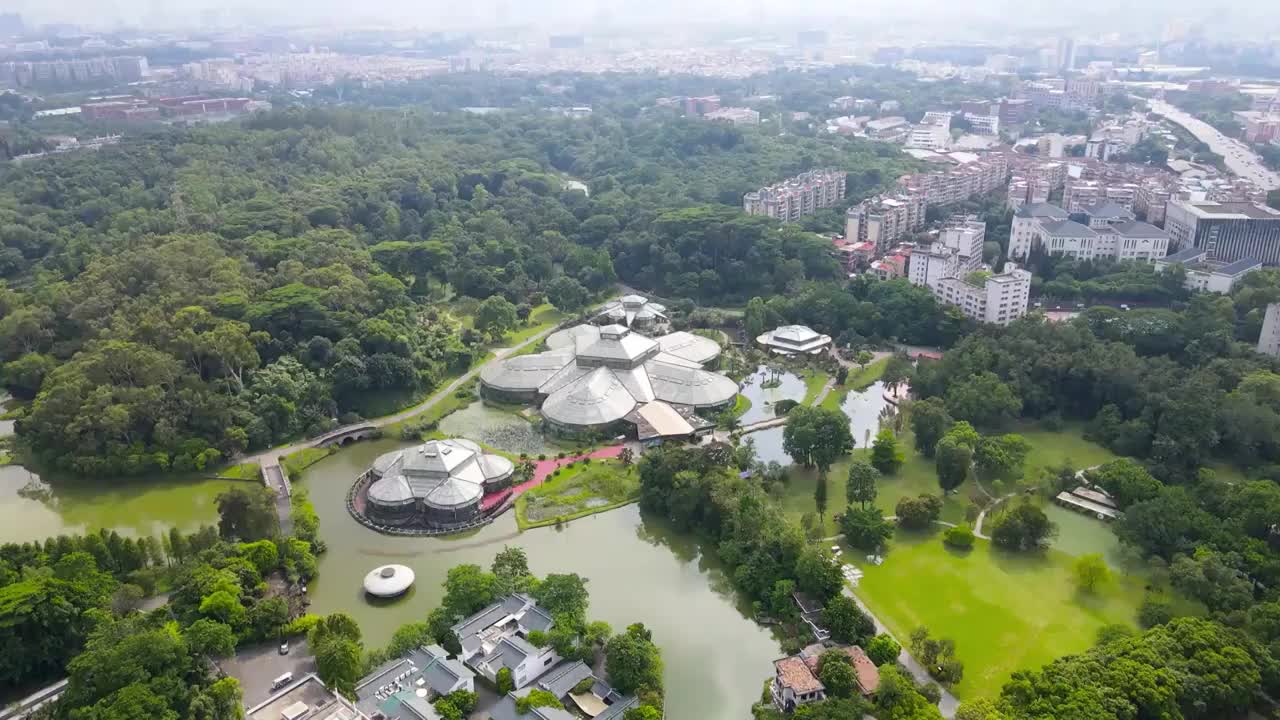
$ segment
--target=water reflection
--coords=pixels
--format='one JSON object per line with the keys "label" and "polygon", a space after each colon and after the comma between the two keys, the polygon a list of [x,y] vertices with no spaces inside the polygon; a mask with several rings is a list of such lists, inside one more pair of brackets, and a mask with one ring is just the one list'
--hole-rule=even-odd
{"label": "water reflection", "polygon": [[804,381],[797,375],[788,371],[771,369],[765,365],[760,365],[757,370],[743,380],[741,393],[751,401],[752,405],[740,419],[741,424],[745,425],[775,417],[773,406],[778,402],[788,399],[798,402],[803,401],[806,391]]}
{"label": "water reflection", "polygon": [[857,448],[869,448],[879,428],[882,416],[887,408],[893,407],[884,397],[885,383],[878,381],[862,391],[848,392],[841,408],[850,420],[850,429]]}

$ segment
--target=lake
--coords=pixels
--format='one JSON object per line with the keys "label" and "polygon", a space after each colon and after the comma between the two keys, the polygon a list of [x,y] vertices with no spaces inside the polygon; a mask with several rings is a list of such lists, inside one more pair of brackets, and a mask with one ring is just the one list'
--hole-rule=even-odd
{"label": "lake", "polygon": [[[632,622],[644,622],[663,651],[668,715],[671,720],[742,720],[759,697],[763,680],[772,673],[771,662],[782,654],[770,632],[748,619],[749,608],[740,605],[717,561],[703,553],[696,540],[671,531],[663,523],[643,516],[636,505],[573,521],[561,530],[547,528],[518,533],[512,512],[475,533],[453,538],[409,538],[380,535],[354,522],[345,508],[345,495],[354,479],[378,455],[405,444],[390,440],[356,444],[308,468],[295,484],[307,488],[321,521],[321,533],[330,549],[320,558],[319,577],[309,587],[315,613],[348,612],[360,623],[368,647],[384,645],[399,625],[422,620],[440,602],[446,570],[461,563],[488,565],[504,544],[525,548],[534,573],[575,572],[587,578],[591,599],[589,617],[609,622],[617,632]],[[371,568],[391,561],[414,569],[417,584],[406,596],[391,602],[370,602],[361,591],[361,580]]]}
{"label": "lake", "polygon": [[[217,523],[215,496],[238,481],[167,476],[159,479],[60,480],[52,484],[41,483],[39,475],[21,466],[0,466],[0,542],[19,542],[42,539],[60,534],[75,534],[100,528],[113,529],[126,536],[159,535],[175,525],[185,532],[193,532],[203,525]],[[19,492],[25,487],[40,487],[40,493],[33,495]]]}

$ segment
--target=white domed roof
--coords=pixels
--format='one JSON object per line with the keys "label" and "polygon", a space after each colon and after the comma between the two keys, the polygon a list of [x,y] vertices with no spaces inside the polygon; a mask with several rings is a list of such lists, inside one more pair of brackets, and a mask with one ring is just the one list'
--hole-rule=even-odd
{"label": "white domed roof", "polygon": [[370,501],[383,505],[398,505],[413,502],[413,492],[408,482],[404,476],[398,472],[389,475],[385,475],[371,484],[368,490],[367,495]]}
{"label": "white domed roof", "polygon": [[365,577],[363,584],[364,590],[369,594],[378,597],[393,597],[401,594],[408,590],[415,580],[415,575],[413,570],[403,565],[385,565],[370,571]]}

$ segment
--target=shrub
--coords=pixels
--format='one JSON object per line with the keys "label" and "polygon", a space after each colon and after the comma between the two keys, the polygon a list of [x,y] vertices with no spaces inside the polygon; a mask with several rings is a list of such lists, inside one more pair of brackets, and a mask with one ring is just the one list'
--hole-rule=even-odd
{"label": "shrub", "polygon": [[1144,628],[1149,628],[1166,623],[1173,619],[1174,615],[1172,604],[1169,598],[1161,594],[1147,593],[1138,612],[1138,622]]}
{"label": "shrub", "polygon": [[566,456],[565,452],[561,451],[556,454],[556,458],[559,459],[564,459]]}
{"label": "shrub", "polygon": [[584,464],[588,464],[588,466],[591,462],[591,458],[589,457],[584,457],[581,462]]}
{"label": "shrub", "polygon": [[538,460],[541,461],[545,461],[546,457],[545,453],[540,453],[538,456]]}
{"label": "shrub", "polygon": [[499,693],[503,695],[510,692],[514,689],[514,685],[511,670],[505,667],[499,670],[496,675],[496,684]]}
{"label": "shrub", "polygon": [[943,541],[945,545],[957,549],[967,550],[972,548],[975,542],[975,536],[971,528],[967,525],[961,525],[948,528],[943,535]]}
{"label": "shrub", "polygon": [[282,628],[281,633],[286,636],[305,635],[321,620],[321,616],[313,614],[304,614],[286,625]]}
{"label": "shrub", "polygon": [[923,494],[915,498],[902,498],[895,507],[895,512],[900,526],[908,529],[919,530],[928,528],[940,515],[942,504],[940,497]]}
{"label": "shrub", "polygon": [[589,692],[594,685],[595,680],[594,677],[586,677],[574,687],[573,692],[576,694],[581,694]]}

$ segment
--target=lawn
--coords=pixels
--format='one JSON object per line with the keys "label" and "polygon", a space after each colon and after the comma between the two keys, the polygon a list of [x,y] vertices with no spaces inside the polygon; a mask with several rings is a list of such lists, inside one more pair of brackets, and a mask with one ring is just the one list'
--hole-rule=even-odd
{"label": "lawn", "polygon": [[729,409],[734,418],[739,418],[751,408],[752,404],[751,400],[740,393],[734,397],[735,398],[733,407]]}
{"label": "lawn", "polygon": [[549,304],[543,304],[533,308],[527,322],[527,326],[517,331],[508,334],[500,344],[503,347],[512,347],[530,338],[543,331],[553,327],[560,323],[567,315]]}
{"label": "lawn", "polygon": [[801,404],[806,405],[811,405],[815,402],[829,378],[827,374],[819,370],[807,369],[802,373],[805,386],[805,394]]}
{"label": "lawn", "polygon": [[243,463],[224,468],[217,473],[218,477],[230,479],[245,480],[250,480],[261,482],[261,475],[260,466],[256,463]]}
{"label": "lawn", "polygon": [[515,507],[518,526],[523,529],[553,524],[609,510],[636,501],[640,491],[639,474],[634,465],[626,466],[615,460],[596,460],[589,463],[581,461],[565,467],[542,484],[528,490],[517,499]]}
{"label": "lawn", "polygon": [[[1025,436],[1033,446],[1024,468],[1029,477],[1040,467],[1057,464],[1069,459],[1077,467],[1100,464],[1116,457],[1110,451],[1083,438],[1079,428],[1070,427],[1054,432],[1027,426],[1010,429]],[[915,450],[910,428],[898,435],[899,445],[905,456],[905,462],[896,474],[883,477],[878,484],[878,494],[875,504],[887,515],[892,515],[899,500],[924,494],[938,495],[940,491],[933,460]],[[791,481],[781,499],[784,510],[797,521],[804,513],[816,510],[813,497],[817,480],[815,472],[794,465],[791,469]],[[1083,539],[1076,531],[1086,529],[1063,521],[1064,529],[1060,542],[1081,554],[1088,552],[1102,552],[1114,562],[1116,555],[1114,537],[1107,526],[1097,523]],[[845,482],[850,460],[835,463],[829,473],[828,498],[824,537],[838,532],[833,516],[846,506]],[[958,493],[947,496],[944,501],[941,519],[948,522],[965,522],[970,493],[980,492],[972,480],[963,485]],[[854,450],[853,456],[867,455],[866,448]]]}
{"label": "lawn", "polygon": [[1131,576],[1119,577],[1095,596],[1078,594],[1073,581],[1070,555],[1051,550],[1044,554],[1017,555],[994,549],[981,539],[970,553],[955,553],[944,547],[937,532],[921,535],[898,532],[881,567],[863,563],[865,575],[855,591],[900,640],[905,641],[916,627],[927,626],[935,636],[955,640],[958,658],[965,663],[965,678],[952,689],[959,698],[995,697],[1014,670],[1040,666],[1060,656],[1083,651],[1092,645],[1099,627],[1115,623],[1133,624],[1143,593],[1143,581]]}
{"label": "lawn", "polygon": [[305,469],[337,451],[337,448],[331,446],[319,448],[305,448],[290,454],[281,459],[282,464],[291,477],[297,476]]}
{"label": "lawn", "polygon": [[1033,447],[1026,461],[1026,469],[1029,474],[1043,467],[1050,467],[1068,463],[1074,468],[1081,469],[1105,463],[1118,458],[1110,450],[1083,437],[1083,426],[1078,424],[1068,424],[1056,431],[1046,430],[1036,425],[1027,425],[1016,427],[1010,431],[1024,436]]}

